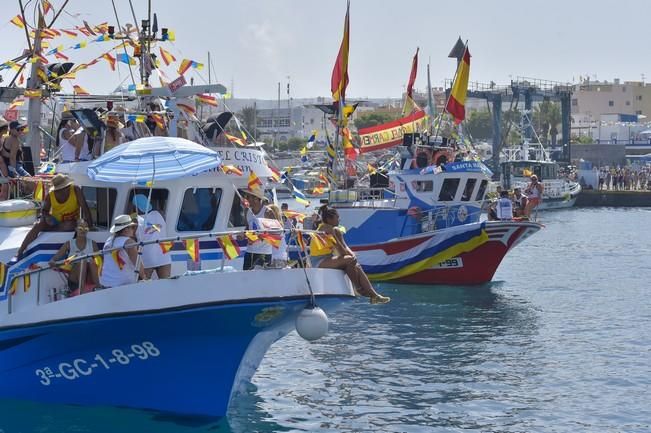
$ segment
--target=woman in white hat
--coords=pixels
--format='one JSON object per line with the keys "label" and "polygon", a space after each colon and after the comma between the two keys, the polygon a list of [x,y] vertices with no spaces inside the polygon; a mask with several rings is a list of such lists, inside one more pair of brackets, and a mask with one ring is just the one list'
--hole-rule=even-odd
{"label": "woman in white hat", "polygon": [[100,281],[101,285],[105,287],[115,287],[130,284],[137,282],[138,278],[145,279],[144,269],[141,263],[137,272],[136,267],[138,253],[135,233],[137,225],[130,216],[125,214],[116,216],[110,229],[111,234],[105,243],[103,249],[103,266]]}
{"label": "woman in white hat", "polygon": [[[262,188],[254,188],[246,191],[249,204],[246,214],[247,227],[251,230],[258,230],[263,228],[261,224],[258,220],[260,218],[274,219],[274,213],[263,203],[266,199]],[[270,265],[272,256],[272,247],[269,243],[258,240],[254,242],[249,241],[244,258],[243,270],[248,270],[252,269],[257,265]]]}

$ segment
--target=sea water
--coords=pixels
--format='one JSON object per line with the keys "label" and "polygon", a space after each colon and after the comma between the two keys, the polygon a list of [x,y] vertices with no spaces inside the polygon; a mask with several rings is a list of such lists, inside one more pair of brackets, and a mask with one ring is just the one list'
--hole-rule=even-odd
{"label": "sea water", "polygon": [[275,344],[268,353],[245,394],[234,399],[229,417],[220,420],[178,417],[136,410],[52,405],[0,400],[0,432],[274,432],[278,431],[349,432],[651,432],[651,209],[573,209],[539,214],[546,227],[509,253],[491,283],[480,287],[422,287],[384,284],[378,289],[393,298],[389,305],[371,306],[361,299],[333,315],[329,335],[316,343],[307,343],[294,333]]}

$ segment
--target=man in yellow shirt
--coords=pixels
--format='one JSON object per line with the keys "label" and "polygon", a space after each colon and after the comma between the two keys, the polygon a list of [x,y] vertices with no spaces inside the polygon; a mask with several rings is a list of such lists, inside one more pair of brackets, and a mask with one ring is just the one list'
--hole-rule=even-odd
{"label": "man in yellow shirt", "polygon": [[25,250],[37,237],[41,231],[74,231],[77,225],[77,222],[80,217],[87,221],[89,226],[92,227],[92,219],[88,205],[80,188],[74,185],[72,180],[63,174],[58,174],[52,178],[52,186],[43,203],[41,220],[33,226],[26,236],[22,244],[17,253],[18,259],[22,256]]}

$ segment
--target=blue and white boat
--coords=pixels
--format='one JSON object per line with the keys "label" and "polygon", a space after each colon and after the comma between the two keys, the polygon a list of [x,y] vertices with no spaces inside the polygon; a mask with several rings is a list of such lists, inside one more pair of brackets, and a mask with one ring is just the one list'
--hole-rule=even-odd
{"label": "blue and white boat", "polygon": [[[200,243],[200,261],[192,261],[179,241],[171,251],[173,262],[172,279],[153,280],[95,291],[72,297],[62,295],[68,281],[46,265],[58,248],[72,237],[71,232],[42,232],[18,260],[10,261],[30,227],[0,227],[0,262],[10,263],[0,291],[0,397],[51,403],[119,406],[191,415],[224,416],[232,398],[252,376],[270,345],[305,322],[296,319],[312,313],[314,304],[328,313],[355,297],[352,285],[342,271],[323,269],[264,269],[241,271],[240,259],[227,261],[215,234],[241,231],[240,203],[236,188],[246,188],[246,177],[225,174],[214,168],[181,178],[156,177],[151,188],[151,200],[166,218],[169,236],[178,240],[192,238]],[[88,174],[89,163],[60,164],[57,171],[68,175],[82,189],[91,209],[96,229],[88,235],[101,245],[108,237],[108,230],[114,216],[130,212],[131,198],[145,187],[126,180],[120,183],[93,180]],[[185,140],[153,137],[121,145],[91,163],[95,166],[128,146],[145,151],[157,146],[156,140],[181,147],[203,147]],[[257,149],[228,149],[247,153],[239,166],[262,171],[265,165],[248,163],[264,160]],[[257,172],[261,180],[271,173]],[[165,172],[165,165],[158,165],[159,174]]]}

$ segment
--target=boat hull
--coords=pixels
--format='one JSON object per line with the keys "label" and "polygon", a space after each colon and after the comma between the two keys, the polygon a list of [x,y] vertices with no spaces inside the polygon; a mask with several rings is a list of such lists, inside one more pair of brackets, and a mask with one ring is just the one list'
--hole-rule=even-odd
{"label": "boat hull", "polygon": [[488,224],[486,230],[490,240],[473,250],[449,259],[430,268],[396,280],[394,281],[405,284],[438,285],[477,285],[490,282],[506,254],[516,245],[539,230],[541,226],[535,223],[516,223],[518,224],[496,222]]}
{"label": "boat hull", "polygon": [[[277,301],[263,301],[246,304],[217,304],[176,311],[98,318],[90,320],[64,322],[2,331],[0,338],[0,396],[49,403],[67,403],[79,405],[102,405],[137,408],[191,415],[225,416],[231,397],[248,381],[271,344],[294,329],[295,318],[307,304],[307,297]],[[337,298],[318,299],[318,305],[328,312],[341,303]]]}
{"label": "boat hull", "polygon": [[318,306],[329,314],[343,303],[355,299],[352,285],[342,271],[327,269],[270,269],[245,271],[201,271],[171,279],[157,280],[110,288],[51,302],[44,293],[52,281],[45,275],[27,292],[20,287],[3,305],[7,313],[0,314],[0,398],[63,404],[119,406],[188,415],[225,416],[232,395],[243,389],[253,375],[270,345],[294,329],[296,317],[307,306],[313,292]]}
{"label": "boat hull", "polygon": [[472,224],[373,245],[353,246],[360,263],[372,280],[425,285],[469,285],[482,284],[490,281],[507,252],[522,241],[542,228],[542,224],[526,221],[502,221]]}

